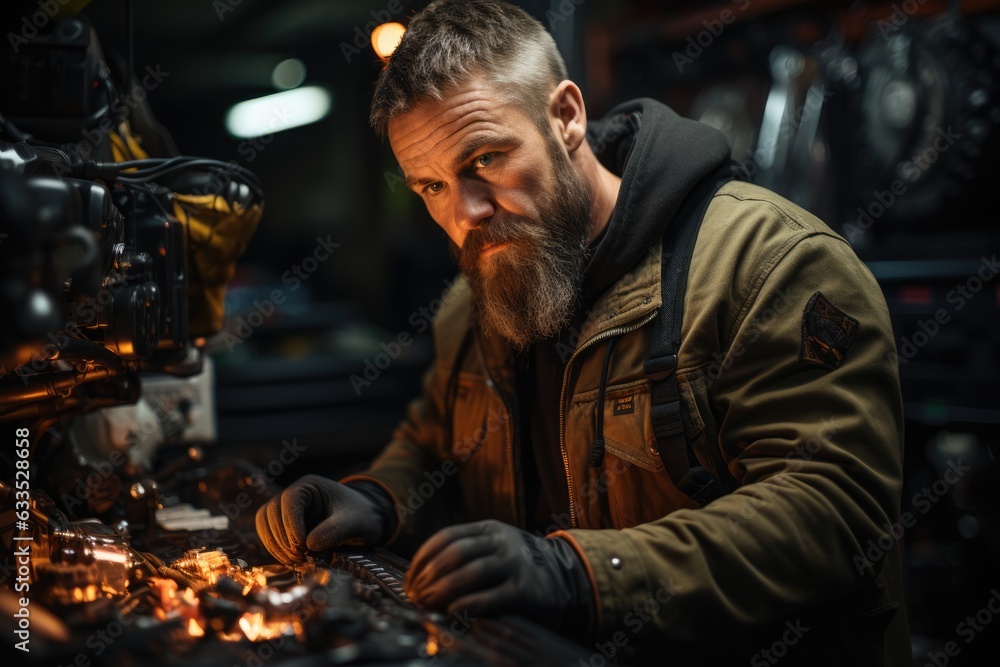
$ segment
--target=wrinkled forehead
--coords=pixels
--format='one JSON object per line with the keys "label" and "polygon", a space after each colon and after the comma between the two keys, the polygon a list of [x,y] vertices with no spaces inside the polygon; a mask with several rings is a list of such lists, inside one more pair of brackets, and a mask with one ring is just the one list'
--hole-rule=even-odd
{"label": "wrinkled forehead", "polygon": [[399,161],[410,161],[425,157],[430,153],[446,151],[475,132],[506,132],[519,129],[531,120],[526,112],[498,86],[490,84],[479,79],[474,79],[468,83],[448,89],[441,100],[428,99],[417,103],[413,108],[390,119],[388,126],[388,138],[393,151]]}

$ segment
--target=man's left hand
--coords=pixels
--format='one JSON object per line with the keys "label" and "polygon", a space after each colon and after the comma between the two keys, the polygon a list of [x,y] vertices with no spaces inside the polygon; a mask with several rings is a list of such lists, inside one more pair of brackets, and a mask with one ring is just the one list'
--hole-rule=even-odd
{"label": "man's left hand", "polygon": [[569,543],[558,538],[544,539],[499,521],[487,520],[448,527],[437,532],[423,544],[414,556],[405,580],[405,589],[410,598],[425,607],[454,613],[465,611],[475,617],[515,612],[559,631],[588,622],[592,615],[592,594],[583,563]]}

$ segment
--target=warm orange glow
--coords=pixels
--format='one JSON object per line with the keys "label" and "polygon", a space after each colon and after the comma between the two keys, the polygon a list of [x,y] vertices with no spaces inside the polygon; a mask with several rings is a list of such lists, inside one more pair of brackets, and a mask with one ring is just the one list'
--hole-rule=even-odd
{"label": "warm orange glow", "polygon": [[375,28],[371,35],[372,46],[376,54],[382,61],[387,62],[397,47],[406,29],[403,25],[397,22],[391,22],[382,24]]}
{"label": "warm orange glow", "polygon": [[150,587],[159,592],[160,605],[159,609],[173,608],[178,586],[176,582],[169,579],[157,577],[150,578]]}
{"label": "warm orange glow", "polygon": [[210,584],[216,584],[220,575],[229,574],[231,570],[231,566],[227,556],[219,551],[205,551],[201,549],[191,549],[186,551],[184,556],[173,563],[174,567],[198,578],[206,581]]}
{"label": "warm orange glow", "polygon": [[205,635],[204,631],[197,622],[194,618],[190,618],[188,625],[188,632],[191,636],[196,637],[200,637]]}
{"label": "warm orange glow", "polygon": [[263,623],[263,615],[259,613],[253,613],[249,612],[239,619],[239,626],[249,641],[256,641],[260,633]]}
{"label": "warm orange glow", "polygon": [[265,641],[279,637],[283,634],[286,624],[278,622],[269,624],[264,622],[264,617],[262,613],[258,612],[247,612],[239,619],[239,626],[248,640],[253,641]]}
{"label": "warm orange glow", "polygon": [[[256,605],[238,619],[237,627],[230,632],[229,622],[216,617],[208,618],[202,615],[200,602],[196,589],[165,577],[153,576],[147,582],[160,603],[153,605],[152,613],[158,619],[180,621],[192,637],[210,636],[227,641],[241,641],[247,639],[254,642],[269,641],[287,634],[303,634],[302,624],[294,620],[267,618],[262,607]],[[242,586],[243,595],[247,596],[257,589],[265,593],[269,602],[284,604],[292,602],[292,594],[267,587],[267,576],[263,568],[244,569],[231,563],[222,551],[207,551],[202,548],[187,550],[182,558],[175,560],[170,566],[186,573],[195,580],[216,583],[223,574]],[[72,592],[78,600],[86,600],[97,592],[81,588]],[[317,575],[316,579],[320,584],[327,583],[323,576]]]}
{"label": "warm orange glow", "polygon": [[95,560],[101,560],[120,563],[128,563],[128,556],[124,553],[101,550],[95,550],[93,555],[94,555]]}

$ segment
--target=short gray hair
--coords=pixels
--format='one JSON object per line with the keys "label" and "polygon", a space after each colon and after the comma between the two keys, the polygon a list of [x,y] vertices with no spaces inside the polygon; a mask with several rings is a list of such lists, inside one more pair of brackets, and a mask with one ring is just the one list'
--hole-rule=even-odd
{"label": "short gray hair", "polygon": [[385,137],[390,119],[427,100],[441,101],[449,88],[465,83],[477,75],[483,75],[491,82],[504,85],[506,94],[520,104],[540,129],[547,131],[547,104],[550,91],[567,77],[566,67],[552,37],[539,22],[522,9],[500,0],[435,0],[411,20],[404,36],[377,80],[372,102],[370,121],[377,135]]}

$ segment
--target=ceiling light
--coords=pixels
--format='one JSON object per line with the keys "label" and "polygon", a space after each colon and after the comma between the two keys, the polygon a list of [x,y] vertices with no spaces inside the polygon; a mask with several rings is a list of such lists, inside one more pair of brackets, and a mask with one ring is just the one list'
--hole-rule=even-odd
{"label": "ceiling light", "polygon": [[309,86],[293,89],[238,103],[231,108],[227,114],[225,122],[227,129],[231,135],[241,138],[251,138],[266,135],[317,122],[329,114],[333,101],[332,94],[324,88],[317,86]]}

